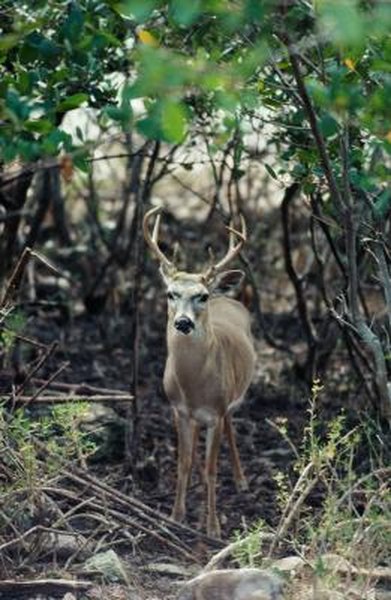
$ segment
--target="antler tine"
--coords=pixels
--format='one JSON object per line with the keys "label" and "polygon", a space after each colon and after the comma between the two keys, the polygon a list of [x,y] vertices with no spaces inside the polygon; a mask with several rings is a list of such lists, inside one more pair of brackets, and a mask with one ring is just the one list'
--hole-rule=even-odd
{"label": "antler tine", "polygon": [[[158,239],[161,216],[162,207],[158,206],[151,209],[144,215],[143,224],[143,231],[145,240],[148,245],[153,253],[160,262],[170,269],[174,269],[175,267],[173,263],[168,259],[160,249],[158,243]],[[153,229],[152,236],[151,236],[149,228],[149,222],[152,216],[157,213],[157,214]]]}
{"label": "antler tine", "polygon": [[[213,265],[213,263],[207,270],[205,276],[207,278],[213,276],[229,263],[240,251],[243,245],[247,239],[247,230],[245,221],[243,215],[240,215],[241,227],[241,232],[231,226],[226,226],[226,228],[229,232],[229,247],[227,252],[225,256],[217,263]],[[235,245],[235,237],[240,239]]]}
{"label": "antler tine", "polygon": [[157,214],[154,225],[152,235],[152,240],[154,244],[158,245],[158,236],[160,227],[161,217],[161,210],[159,206],[159,212],[157,212]]}

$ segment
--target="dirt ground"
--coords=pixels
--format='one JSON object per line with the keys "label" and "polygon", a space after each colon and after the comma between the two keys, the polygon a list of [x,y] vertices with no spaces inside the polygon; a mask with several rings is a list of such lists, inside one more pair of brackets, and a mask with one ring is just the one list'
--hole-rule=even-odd
{"label": "dirt ground", "polygon": [[[294,456],[291,448],[274,426],[284,421],[291,441],[299,447],[307,417],[309,390],[292,369],[292,360],[287,354],[271,347],[258,332],[256,336],[257,358],[256,374],[245,401],[235,414],[234,419],[242,462],[249,484],[249,491],[238,493],[234,486],[227,445],[223,443],[220,456],[217,503],[221,522],[223,542],[231,541],[238,531],[245,532],[261,519],[269,526],[276,526],[279,516],[275,476],[280,472],[289,473]],[[176,443],[171,411],[162,389],[162,379],[165,357],[165,299],[155,264],[148,257],[143,280],[143,300],[140,314],[138,403],[140,412],[138,458],[136,467],[137,483],[133,482],[124,461],[123,431],[115,430],[108,446],[90,464],[91,471],[120,490],[134,495],[147,505],[169,515],[173,502],[176,472]],[[109,306],[97,315],[74,309],[81,299],[70,299],[74,308],[65,311],[57,306],[33,306],[28,309],[28,319],[25,333],[46,344],[59,340],[58,350],[46,364],[40,376],[48,378],[65,359],[70,364],[61,376],[63,382],[84,383],[99,387],[129,391],[131,371],[131,316],[128,301],[124,296],[119,313]],[[161,547],[151,538],[119,552],[131,576],[135,591],[130,592],[122,585],[97,586],[86,597],[93,599],[170,599],[176,594],[178,580],[187,579],[192,571],[198,568]],[[262,289],[264,305],[264,320],[273,336],[279,341],[300,346],[302,334],[296,314],[292,307],[292,291],[285,278],[275,287],[270,279]],[[189,488],[187,523],[194,529],[204,528],[203,487],[198,468]],[[324,391],[324,410],[333,413],[343,402],[343,395],[332,399],[334,382],[330,377]],[[275,261],[264,258],[265,271],[271,270],[280,259],[280,249],[276,242]],[[167,563],[180,569],[175,575],[166,574],[164,567]],[[202,556],[201,563],[207,559],[203,548],[194,548]],[[337,351],[333,357],[336,364],[341,360]],[[124,417],[125,409],[118,409],[119,416]],[[198,239],[189,237],[190,242],[196,243]],[[204,442],[201,438],[201,456]]]}
{"label": "dirt ground", "polygon": [[[256,340],[258,358],[255,378],[245,401],[235,414],[234,419],[242,463],[249,483],[249,491],[237,493],[234,485],[227,444],[223,442],[220,456],[217,501],[224,543],[233,540],[237,532],[245,532],[261,519],[268,525],[276,526],[279,514],[275,476],[278,472],[288,472],[293,459],[293,452],[272,423],[286,421],[290,438],[299,446],[303,427],[306,421],[309,393],[304,384],[290,379],[289,360],[261,339]],[[176,440],[171,411],[162,389],[162,378],[165,356],[165,306],[162,296],[157,302],[152,296],[143,308],[141,323],[139,398],[140,413],[137,473],[138,481],[134,487],[124,462],[123,449],[123,431],[114,430],[108,446],[89,464],[92,472],[120,490],[133,495],[149,506],[165,514],[170,514],[174,497],[176,470]],[[40,311],[31,319],[32,333],[44,343],[60,340],[59,350],[46,365],[42,377],[48,377],[65,359],[71,363],[62,376],[62,381],[85,383],[98,387],[129,390],[130,362],[129,316],[125,314],[112,319],[104,315],[75,317],[65,323],[56,310],[50,314]],[[145,540],[130,551],[121,550],[120,554],[131,575],[137,595],[133,596],[121,585],[99,586],[88,593],[88,598],[161,599],[174,597],[179,581],[185,580],[200,567],[171,554],[166,548],[159,548],[153,539]],[[194,471],[188,495],[187,525],[205,531],[204,508],[204,489],[200,474],[205,441],[201,436],[198,467]],[[211,554],[211,548],[206,552],[202,545],[194,550],[203,563]],[[165,573],[167,564],[176,567],[174,575]],[[119,410],[119,416],[124,416],[125,410]],[[285,325],[284,331],[291,335]]]}

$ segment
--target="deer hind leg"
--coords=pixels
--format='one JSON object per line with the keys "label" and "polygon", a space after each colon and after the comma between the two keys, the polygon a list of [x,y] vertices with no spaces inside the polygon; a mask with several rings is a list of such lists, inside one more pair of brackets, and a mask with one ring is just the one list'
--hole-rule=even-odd
{"label": "deer hind leg", "polygon": [[244,491],[248,489],[248,484],[241,465],[239,454],[236,442],[236,437],[234,428],[229,414],[224,417],[224,422],[225,432],[227,436],[230,451],[234,477],[236,487],[238,491]]}
{"label": "deer hind leg", "polygon": [[184,519],[186,512],[186,495],[192,464],[192,425],[189,419],[181,416],[174,410],[174,418],[177,431],[178,445],[177,472],[176,493],[174,505],[171,517],[176,521],[180,522]]}
{"label": "deer hind leg", "polygon": [[211,537],[220,538],[220,527],[216,511],[216,493],[217,463],[223,428],[223,419],[219,419],[213,426],[209,426],[207,431],[206,464],[206,469],[207,503],[207,534]]}

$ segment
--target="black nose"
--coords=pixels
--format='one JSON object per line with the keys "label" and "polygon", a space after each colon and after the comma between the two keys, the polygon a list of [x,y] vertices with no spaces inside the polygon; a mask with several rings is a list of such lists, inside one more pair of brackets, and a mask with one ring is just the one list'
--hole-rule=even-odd
{"label": "black nose", "polygon": [[185,316],[182,316],[175,320],[175,321],[174,325],[176,329],[182,333],[187,334],[192,330],[194,329],[194,325],[193,321],[189,318]]}

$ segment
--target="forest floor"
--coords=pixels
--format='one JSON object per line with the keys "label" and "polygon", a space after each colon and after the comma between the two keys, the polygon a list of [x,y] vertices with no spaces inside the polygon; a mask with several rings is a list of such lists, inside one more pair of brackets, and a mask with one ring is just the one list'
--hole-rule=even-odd
{"label": "forest floor", "polygon": [[[87,593],[78,597],[93,600],[168,600],[175,597],[179,584],[198,571],[218,549],[250,529],[262,519],[268,527],[275,527],[281,514],[276,479],[280,473],[291,474],[295,456],[292,447],[278,430],[282,425],[295,447],[300,448],[304,428],[307,424],[310,390],[294,372],[292,356],[273,347],[258,333],[256,337],[257,363],[255,377],[244,402],[233,416],[241,459],[249,484],[249,491],[239,493],[235,489],[226,441],[220,452],[217,503],[222,531],[222,542],[213,543],[200,536],[191,549],[197,560],[193,562],[144,533],[127,546],[115,548],[128,573],[130,585],[100,583]],[[130,418],[125,405],[109,409],[113,417],[107,443],[88,464],[88,469],[95,477],[165,515],[169,515],[173,503],[176,474],[176,442],[171,410],[162,390],[162,379],[165,357],[165,298],[155,265],[148,261],[144,281],[142,309],[140,314],[138,404],[139,409],[137,462],[130,471],[124,459],[124,418]],[[99,314],[88,314],[83,310],[64,311],[54,305],[40,306],[26,310],[27,322],[23,333],[47,345],[59,341],[58,349],[44,364],[39,376],[48,379],[65,360],[70,363],[61,376],[61,381],[129,392],[132,368],[132,341],[130,337],[132,315],[125,299],[119,312],[109,307]],[[303,335],[294,309],[290,308],[292,291],[278,298],[266,293],[263,298],[264,322],[275,339],[300,349],[303,344]],[[320,400],[320,410],[326,420],[337,413],[345,401],[344,380],[346,370],[338,347],[333,354],[333,368],[324,384]],[[196,469],[188,492],[186,525],[195,530],[205,532],[204,511],[204,487],[201,482],[200,469]],[[29,562],[28,571],[35,577],[45,577],[48,572],[61,572],[61,561],[56,571],[53,564]],[[203,455],[204,441],[202,437],[199,456]],[[32,595],[30,600],[52,596]],[[311,500],[315,509],[317,499],[314,495]],[[268,289],[274,288],[269,280]],[[278,289],[288,285],[286,281]]]}
{"label": "forest floor", "polygon": [[[132,592],[125,584],[99,585],[82,597],[94,599],[153,600],[174,598],[179,584],[198,571],[219,548],[250,529],[261,520],[273,528],[277,525],[280,513],[276,475],[290,472],[294,457],[293,451],[277,429],[282,424],[295,445],[300,446],[303,429],[307,422],[310,391],[298,380],[290,379],[289,359],[259,338],[256,342],[258,356],[256,374],[245,401],[235,414],[234,419],[241,459],[249,484],[249,490],[239,493],[235,489],[227,444],[224,440],[220,454],[217,503],[222,529],[222,543],[209,544],[200,540],[191,548],[200,563],[193,563],[161,545],[152,537],[142,536],[142,541],[117,550],[130,577]],[[126,408],[115,408],[120,421],[113,418],[109,407],[109,416],[112,420],[108,443],[89,464],[89,470],[97,478],[168,516],[173,503],[176,474],[176,439],[170,406],[164,396],[161,383],[165,357],[164,302],[148,301],[156,310],[141,321],[142,341],[140,348],[140,374],[138,390],[139,418],[139,439],[135,486],[124,461],[123,427],[117,427],[126,416]],[[69,383],[82,383],[103,389],[107,388],[128,391],[131,370],[129,328],[129,317],[124,315],[111,319],[101,315],[75,317],[65,324],[56,310],[49,316],[45,309],[29,319],[32,324],[30,333],[47,345],[59,339],[59,348],[45,365],[41,376],[46,379],[66,360],[70,364],[60,379]],[[201,480],[200,468],[196,468],[188,494],[186,524],[197,530],[205,531],[204,508],[204,487]],[[38,564],[30,568],[42,577],[49,565]],[[290,336],[297,325],[293,318],[290,333],[286,321],[281,327]],[[204,440],[201,435],[199,454],[200,467],[204,448]],[[30,596],[35,600],[52,596]],[[143,314],[148,313],[148,307],[144,306]],[[324,409],[331,412],[327,402]]]}
{"label": "forest floor", "polygon": [[[276,352],[260,340],[257,344],[258,360],[257,377],[249,390],[245,401],[235,414],[234,421],[241,458],[250,489],[239,493],[235,489],[227,444],[224,439],[220,453],[217,503],[224,542],[233,541],[236,532],[245,532],[261,519],[271,526],[276,526],[279,514],[275,476],[280,471],[286,472],[293,459],[292,451],[277,430],[278,424],[286,421],[289,435],[298,445],[307,418],[308,394],[303,387],[300,393],[298,383],[285,382],[284,386],[273,382],[276,375]],[[129,484],[130,475],[124,464],[122,432],[115,429],[107,450],[108,454],[91,463],[92,473],[125,493],[130,493],[144,503],[169,516],[173,503],[176,474],[176,439],[170,407],[163,394],[161,380],[164,364],[165,347],[164,327],[155,316],[146,323],[149,334],[142,350],[138,401],[140,409],[137,485]],[[116,321],[117,342],[113,331],[108,337],[102,334],[102,317],[80,317],[64,328],[60,323],[57,332],[52,319],[43,319],[39,327],[41,341],[48,342],[63,338],[55,357],[46,364],[48,377],[64,359],[71,362],[61,379],[70,383],[85,383],[98,388],[107,388],[129,391],[130,351],[126,342],[128,325],[126,316]],[[172,576],[164,574],[164,565],[170,564],[183,569],[183,573],[189,573],[189,565],[181,564],[181,556],[171,556],[152,539],[146,539],[131,553],[125,553],[123,558],[135,582],[140,598],[167,598],[176,589]],[[204,515],[204,491],[199,468],[193,475],[187,501],[188,513],[186,522],[191,528],[205,530]],[[105,594],[113,594],[112,598],[120,598],[118,585],[105,589]],[[201,435],[199,451],[200,466],[204,449],[204,440]],[[198,550],[201,562],[206,560],[205,547]]]}

